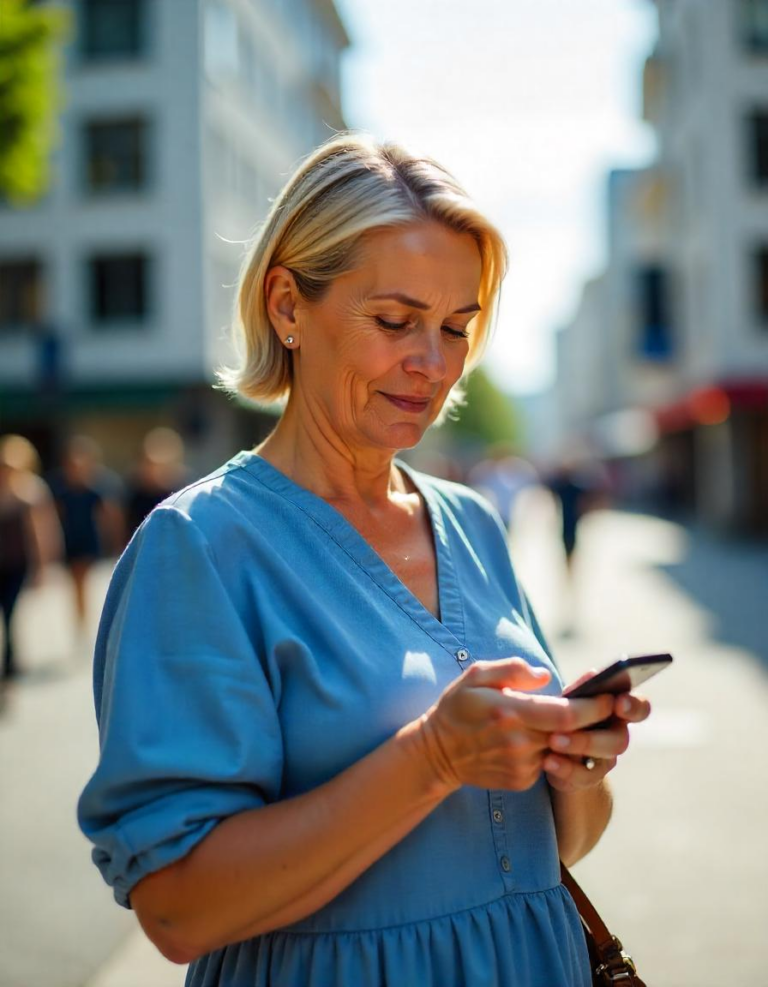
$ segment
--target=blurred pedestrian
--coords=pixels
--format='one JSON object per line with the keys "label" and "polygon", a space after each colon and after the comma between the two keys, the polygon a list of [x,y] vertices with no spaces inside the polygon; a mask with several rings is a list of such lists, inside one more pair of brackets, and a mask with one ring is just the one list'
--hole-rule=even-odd
{"label": "blurred pedestrian", "polygon": [[577,535],[581,519],[588,512],[605,503],[607,498],[607,482],[595,464],[590,465],[585,461],[579,461],[575,456],[565,455],[546,480],[546,485],[555,498],[560,511],[560,529],[566,564],[569,577],[573,572],[573,563],[577,542]]}
{"label": "blurred pedestrian", "polygon": [[33,445],[23,436],[9,434],[0,438],[0,617],[3,627],[2,681],[6,682],[15,677],[19,672],[13,638],[12,618],[23,585],[39,582],[45,566],[59,558],[62,546],[61,532],[49,489],[38,473],[40,464],[38,455]]}
{"label": "blurred pedestrian", "polygon": [[513,448],[507,443],[500,443],[489,447],[487,456],[472,467],[467,476],[469,484],[490,501],[498,512],[507,530],[511,529],[516,499],[522,491],[538,482],[538,478],[535,468],[523,458],[515,454]]}
{"label": "blurred pedestrian", "polygon": [[190,473],[184,462],[184,444],[182,438],[175,430],[165,427],[158,427],[148,432],[143,441],[140,456],[132,475],[127,480],[125,506],[127,533],[128,539],[155,506],[189,482]]}
{"label": "blurred pedestrian", "polygon": [[120,547],[119,520],[120,509],[113,494],[100,479],[100,467],[101,453],[97,443],[87,436],[79,435],[71,438],[67,445],[60,469],[50,477],[50,484],[64,535],[64,561],[73,583],[76,625],[81,638],[86,635],[87,623],[86,585],[88,573],[95,562]]}

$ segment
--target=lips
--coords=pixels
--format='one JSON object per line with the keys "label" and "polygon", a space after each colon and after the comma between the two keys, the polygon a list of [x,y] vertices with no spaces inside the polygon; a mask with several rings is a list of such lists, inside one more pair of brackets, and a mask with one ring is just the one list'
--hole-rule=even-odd
{"label": "lips", "polygon": [[416,414],[422,413],[430,404],[431,398],[408,395],[398,395],[381,392],[384,397],[399,410]]}

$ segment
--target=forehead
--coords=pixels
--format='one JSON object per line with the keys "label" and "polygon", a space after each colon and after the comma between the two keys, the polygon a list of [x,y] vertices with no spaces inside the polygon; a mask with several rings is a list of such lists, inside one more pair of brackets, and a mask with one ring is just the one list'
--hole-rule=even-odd
{"label": "forehead", "polygon": [[371,291],[385,290],[412,291],[417,289],[438,291],[459,298],[461,306],[476,301],[482,269],[480,250],[476,240],[469,233],[459,233],[432,220],[389,229],[378,230],[365,237],[360,249],[357,265],[351,274],[356,283]]}

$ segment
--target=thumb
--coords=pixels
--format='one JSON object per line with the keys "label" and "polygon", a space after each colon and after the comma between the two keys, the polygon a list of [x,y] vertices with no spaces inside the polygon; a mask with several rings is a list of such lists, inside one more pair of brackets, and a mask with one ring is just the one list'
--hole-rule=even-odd
{"label": "thumb", "polygon": [[517,691],[534,691],[541,688],[549,682],[551,678],[550,672],[544,668],[533,666],[518,656],[493,662],[485,661],[478,662],[470,668],[467,674],[474,686],[502,689],[511,689]]}

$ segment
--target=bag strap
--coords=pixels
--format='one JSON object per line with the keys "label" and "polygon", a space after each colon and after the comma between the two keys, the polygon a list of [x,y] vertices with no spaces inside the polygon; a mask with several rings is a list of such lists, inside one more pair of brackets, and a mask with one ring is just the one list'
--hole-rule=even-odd
{"label": "bag strap", "polygon": [[581,917],[588,927],[598,945],[612,941],[612,936],[605,924],[587,896],[563,863],[561,861],[561,879],[574,901]]}
{"label": "bag strap", "polygon": [[592,973],[603,980],[595,980],[596,983],[634,985],[634,987],[646,987],[639,977],[631,957],[626,954],[618,937],[612,935],[587,896],[561,861],[561,880],[575,902],[578,911],[588,939],[588,945],[593,946],[597,963]]}

